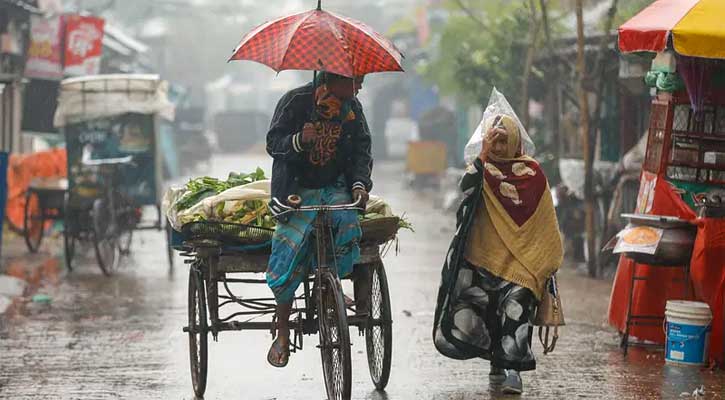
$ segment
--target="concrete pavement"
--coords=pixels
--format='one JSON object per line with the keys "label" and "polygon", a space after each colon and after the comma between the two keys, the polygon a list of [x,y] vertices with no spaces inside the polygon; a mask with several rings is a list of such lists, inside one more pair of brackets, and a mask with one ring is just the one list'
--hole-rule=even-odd
{"label": "concrete pavement", "polygon": [[[48,307],[26,307],[12,319],[0,337],[0,399],[192,399],[187,336],[180,330],[187,322],[187,270],[179,261],[172,275],[167,271],[163,233],[145,232],[136,236],[133,254],[114,278],[103,277],[91,259],[56,285],[45,286],[53,301]],[[377,163],[375,192],[387,199],[396,213],[406,212],[417,233],[402,232],[400,254],[389,253],[384,260],[390,284],[394,324],[393,368],[389,387],[385,393],[374,392],[368,375],[364,339],[353,332],[353,400],[460,400],[512,398],[488,387],[488,364],[481,360],[461,362],[444,358],[435,351],[430,334],[441,263],[453,231],[453,217],[432,207],[434,196],[402,188],[400,163]],[[539,369],[523,374],[525,390],[522,399],[676,399],[688,397],[703,385],[706,399],[725,398],[725,373],[665,365],[662,350],[633,349],[625,360],[618,348],[618,336],[605,322],[611,282],[587,279],[566,268],[559,278],[568,326],[564,327],[555,353],[543,357],[540,344],[534,343]],[[206,399],[297,400],[323,400],[325,396],[316,337],[305,337],[305,350],[292,355],[289,366],[282,370],[269,367],[264,359],[272,338],[265,332],[236,332],[220,334],[219,341],[209,343],[209,379]],[[268,159],[258,155],[217,157],[209,174],[221,176],[232,170],[248,170],[259,164],[268,169]],[[243,295],[269,294],[267,287],[243,288]]]}

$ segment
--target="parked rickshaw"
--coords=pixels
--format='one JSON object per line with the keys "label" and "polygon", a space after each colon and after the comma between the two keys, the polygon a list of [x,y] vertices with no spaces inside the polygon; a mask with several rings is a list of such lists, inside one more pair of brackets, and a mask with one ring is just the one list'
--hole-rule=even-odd
{"label": "parked rickshaw", "polygon": [[26,192],[23,223],[23,235],[28,249],[32,254],[38,251],[43,240],[48,223],[64,219],[64,200],[67,189],[67,180],[63,178],[38,178],[31,182]]}
{"label": "parked rickshaw", "polygon": [[[158,137],[159,127],[173,120],[173,107],[166,97],[167,84],[154,75],[100,75],[63,80],[61,84],[59,104],[54,123],[62,130],[66,140],[68,171],[68,189],[64,199],[63,214],[65,222],[64,235],[65,258],[68,268],[72,269],[77,246],[80,241],[92,243],[98,264],[104,274],[111,275],[118,267],[121,256],[129,254],[134,230],[164,230],[161,210],[161,155]],[[156,219],[149,223],[142,222],[143,212],[146,207],[156,208]]]}

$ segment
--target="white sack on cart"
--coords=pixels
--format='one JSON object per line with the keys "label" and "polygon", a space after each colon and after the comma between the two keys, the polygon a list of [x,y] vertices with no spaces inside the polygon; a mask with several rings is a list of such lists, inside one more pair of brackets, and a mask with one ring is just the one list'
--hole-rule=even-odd
{"label": "white sack on cart", "polygon": [[234,187],[214,196],[207,197],[188,209],[177,212],[175,205],[178,200],[186,193],[186,189],[171,188],[165,193],[163,204],[166,211],[166,215],[171,224],[174,229],[179,230],[183,224],[181,221],[186,217],[190,217],[194,215],[202,215],[206,218],[211,219],[214,215],[214,209],[218,204],[223,203],[225,212],[228,213],[238,205],[238,202],[254,200],[261,200],[268,201],[271,196],[271,180],[261,180],[245,185]]}

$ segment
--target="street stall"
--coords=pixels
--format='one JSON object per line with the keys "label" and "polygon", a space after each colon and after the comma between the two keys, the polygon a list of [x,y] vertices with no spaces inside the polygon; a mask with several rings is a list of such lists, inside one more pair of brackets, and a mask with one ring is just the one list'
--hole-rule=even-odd
{"label": "street stall", "polygon": [[[646,81],[657,90],[653,98],[646,153],[640,179],[640,187],[635,214],[622,216],[630,220],[630,226],[620,233],[617,245],[622,254],[612,292],[608,320],[623,334],[621,343],[626,353],[631,337],[659,344],[666,343],[667,362],[698,365],[725,362],[724,338],[725,242],[725,93],[725,27],[720,20],[725,13],[725,3],[719,0],[692,0],[684,1],[658,0],[619,28],[619,47],[622,52],[657,52]],[[672,316],[681,304],[699,308],[695,312],[705,317],[699,332],[690,339],[674,339]],[[705,344],[704,357],[694,360],[677,346],[687,347],[689,341],[706,337],[709,331],[709,352]],[[681,303],[683,299],[697,302]]]}
{"label": "street stall", "polygon": [[[160,230],[164,228],[161,210],[161,168],[162,158],[158,137],[161,126],[173,120],[174,108],[167,98],[167,84],[154,75],[100,75],[63,80],[54,124],[64,132],[67,154],[68,188],[63,209],[65,225],[64,230],[65,255],[68,268],[72,268],[75,251],[79,240],[93,243],[98,264],[104,274],[110,275],[117,269],[121,255],[129,253],[134,230],[145,229]],[[153,207],[158,212],[155,221],[144,225],[143,213],[145,207]]]}

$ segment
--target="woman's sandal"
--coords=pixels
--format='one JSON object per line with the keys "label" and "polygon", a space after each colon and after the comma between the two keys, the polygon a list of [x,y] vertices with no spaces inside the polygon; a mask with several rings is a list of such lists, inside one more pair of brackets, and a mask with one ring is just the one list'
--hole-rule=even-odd
{"label": "woman's sandal", "polygon": [[[273,343],[268,353],[267,360],[269,363],[271,365],[278,368],[283,368],[287,366],[289,360],[290,354],[289,345],[286,349],[279,343],[279,339],[276,339]],[[281,360],[278,363],[277,360]]]}

